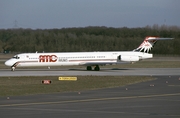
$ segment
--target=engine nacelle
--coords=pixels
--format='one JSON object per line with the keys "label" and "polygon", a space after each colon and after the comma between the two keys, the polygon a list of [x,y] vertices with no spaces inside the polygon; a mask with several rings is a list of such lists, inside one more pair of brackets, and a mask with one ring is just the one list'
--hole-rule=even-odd
{"label": "engine nacelle", "polygon": [[133,62],[139,61],[139,59],[140,61],[139,56],[131,56],[123,55],[119,55],[117,60],[120,61]]}

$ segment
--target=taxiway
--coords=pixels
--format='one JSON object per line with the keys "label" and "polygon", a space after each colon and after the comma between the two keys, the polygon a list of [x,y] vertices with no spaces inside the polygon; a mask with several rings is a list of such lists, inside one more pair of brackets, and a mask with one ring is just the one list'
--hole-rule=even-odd
{"label": "taxiway", "polygon": [[114,69],[104,68],[100,70],[102,71],[87,71],[81,68],[77,68],[73,69],[17,69],[14,71],[10,71],[10,69],[0,69],[0,76],[51,76],[74,75],[74,76],[78,75],[87,76],[85,75],[102,76],[154,76],[171,75],[180,75],[180,68],[122,68],[124,69],[118,68],[112,68]]}

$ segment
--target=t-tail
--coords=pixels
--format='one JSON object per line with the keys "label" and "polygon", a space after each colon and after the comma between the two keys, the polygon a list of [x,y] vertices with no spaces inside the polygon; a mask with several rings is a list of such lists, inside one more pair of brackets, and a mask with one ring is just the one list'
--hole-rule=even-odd
{"label": "t-tail", "polygon": [[142,52],[147,53],[149,53],[153,47],[155,43],[159,40],[165,40],[174,39],[172,38],[166,38],[154,37],[148,36],[150,37],[146,37],[145,39],[139,47],[133,50],[134,51]]}

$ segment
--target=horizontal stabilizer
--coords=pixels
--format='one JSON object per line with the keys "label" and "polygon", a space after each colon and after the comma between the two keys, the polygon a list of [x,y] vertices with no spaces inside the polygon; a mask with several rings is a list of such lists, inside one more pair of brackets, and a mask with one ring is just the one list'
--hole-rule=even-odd
{"label": "horizontal stabilizer", "polygon": [[155,40],[170,40],[174,38],[166,38],[154,37],[148,37],[147,39],[148,41]]}

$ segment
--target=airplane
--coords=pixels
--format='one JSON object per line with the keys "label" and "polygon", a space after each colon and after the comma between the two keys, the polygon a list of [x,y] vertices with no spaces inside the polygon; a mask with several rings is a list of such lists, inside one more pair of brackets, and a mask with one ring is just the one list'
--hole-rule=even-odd
{"label": "airplane", "polygon": [[139,47],[131,51],[116,51],[96,52],[65,52],[61,53],[57,52],[47,53],[26,53],[18,54],[14,56],[10,59],[5,62],[5,65],[11,67],[11,71],[14,71],[16,67],[32,67],[45,66],[49,67],[54,66],[73,66],[77,65],[82,66],[86,66],[86,70],[93,70],[92,67],[93,66],[95,71],[99,71],[100,69],[99,65],[100,66],[106,65],[110,65],[126,63],[131,63],[139,61],[145,59],[153,58],[153,54],[148,53],[150,52],[150,51],[158,40],[163,40],[172,39],[174,38],[164,38],[148,36],[144,40]]}

